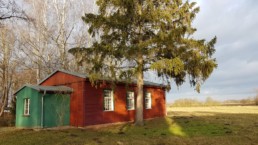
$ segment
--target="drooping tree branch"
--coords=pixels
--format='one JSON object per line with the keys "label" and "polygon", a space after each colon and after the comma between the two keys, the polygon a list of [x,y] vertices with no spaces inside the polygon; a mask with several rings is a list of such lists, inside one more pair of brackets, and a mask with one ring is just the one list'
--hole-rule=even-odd
{"label": "drooping tree branch", "polygon": [[29,20],[29,18],[23,10],[18,6],[14,0],[0,0],[0,23],[3,20],[13,19],[14,17],[14,19]]}
{"label": "drooping tree branch", "polygon": [[20,16],[8,16],[4,17],[0,17],[0,20],[4,20],[8,19],[15,18],[26,20],[28,20],[28,18]]}

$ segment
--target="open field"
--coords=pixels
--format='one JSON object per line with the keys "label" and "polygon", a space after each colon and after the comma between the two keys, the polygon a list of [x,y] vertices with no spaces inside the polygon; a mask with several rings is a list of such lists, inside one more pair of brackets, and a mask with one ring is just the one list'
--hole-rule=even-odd
{"label": "open field", "polygon": [[214,106],[210,107],[168,107],[167,109],[168,113],[179,112],[197,113],[203,113],[207,112],[214,113],[220,113],[237,114],[257,114],[258,116],[258,106]]}
{"label": "open field", "polygon": [[258,107],[254,107],[245,106],[243,107],[192,107],[172,108],[168,108],[168,117],[155,119],[147,121],[146,122],[144,127],[138,127],[131,124],[124,124],[102,127],[104,128],[78,128],[59,130],[40,130],[35,131],[30,129],[24,130],[5,127],[0,128],[0,144],[7,145],[20,144],[18,145],[27,144],[35,144],[40,145],[53,144],[68,145],[77,144],[81,145],[86,144],[95,145],[93,144],[114,145],[131,144],[135,145],[140,144],[146,144],[161,145],[170,144],[187,145],[191,144],[196,145],[205,145],[209,144],[222,145],[258,145]]}

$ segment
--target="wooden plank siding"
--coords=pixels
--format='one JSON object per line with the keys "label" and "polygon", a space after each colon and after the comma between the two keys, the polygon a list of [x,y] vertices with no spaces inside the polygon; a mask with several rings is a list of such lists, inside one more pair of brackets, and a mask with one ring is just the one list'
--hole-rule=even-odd
{"label": "wooden plank siding", "polygon": [[[114,111],[104,111],[103,108],[103,90],[106,89],[110,89],[112,88],[108,85],[103,85],[97,88],[93,87],[92,87],[90,83],[86,81],[85,84],[85,90],[87,90],[85,96],[86,96],[85,103],[85,126],[90,125],[109,123],[120,122],[133,121],[135,116],[135,110],[128,110],[126,104],[126,92],[130,90],[134,92],[135,96],[135,101],[136,103],[137,92],[137,88],[134,86],[129,87],[126,91],[126,89],[125,85],[121,84],[116,86],[114,90]],[[165,104],[166,104],[165,97],[165,90],[160,88],[154,87],[149,87],[145,86],[144,91],[150,92],[152,96],[152,108],[150,109],[145,109],[144,107],[144,119],[159,117],[163,117],[166,115],[166,111]]]}
{"label": "wooden plank siding", "polygon": [[103,90],[106,89],[111,89],[110,85],[102,85],[98,88],[92,87],[90,83],[86,82],[85,81],[86,86],[85,90],[90,90],[90,91],[86,93],[85,112],[85,117],[86,117],[85,121],[85,125],[90,125],[108,123],[119,122],[123,122],[133,120],[134,116],[134,111],[132,110],[128,111],[126,107],[126,90],[124,86],[125,85],[117,85],[115,89],[114,91],[113,89],[114,101],[114,111],[104,111],[103,106],[104,101],[103,94]]}
{"label": "wooden plank siding", "polygon": [[[113,91],[114,93],[114,111],[104,111],[103,104],[104,103],[103,92],[104,89],[111,89],[110,85],[104,83],[97,88],[91,85],[88,79],[83,78],[62,72],[59,71],[54,74],[41,83],[41,85],[64,85],[74,89],[71,95],[70,113],[70,122],[71,126],[84,126],[100,124],[120,122],[133,121],[135,116],[135,110],[127,110],[126,101],[126,94],[127,90],[124,84],[118,84]],[[144,119],[159,117],[163,117],[166,113],[165,104],[166,103],[165,98],[165,90],[159,87],[144,86],[144,90],[150,92],[152,96],[152,109],[144,109]],[[135,84],[127,89],[134,92],[135,98],[136,103],[137,90]]]}
{"label": "wooden plank siding", "polygon": [[50,77],[41,83],[40,85],[47,86],[57,86],[62,85],[67,86],[73,89],[73,93],[71,94],[70,105],[70,125],[73,126],[84,126],[84,103],[84,90],[85,92],[84,85],[85,79],[83,78],[68,74],[61,72],[58,71]]}

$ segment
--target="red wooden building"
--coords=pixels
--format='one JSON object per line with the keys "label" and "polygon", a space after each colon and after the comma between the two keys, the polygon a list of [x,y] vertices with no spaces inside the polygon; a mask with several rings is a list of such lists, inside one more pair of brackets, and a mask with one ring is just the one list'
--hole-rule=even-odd
{"label": "red wooden building", "polygon": [[[99,124],[120,122],[133,121],[135,116],[135,105],[137,94],[136,84],[129,85],[126,89],[125,84],[121,83],[117,84],[113,91],[111,87],[108,83],[104,83],[97,88],[92,86],[87,76],[81,74],[69,72],[61,70],[57,70],[51,74],[39,83],[39,85],[48,86],[67,86],[73,89],[73,93],[71,94],[70,109],[70,126],[83,126]],[[144,82],[144,119],[159,117],[162,117],[166,115],[166,108],[165,87],[162,85],[150,82]]]}

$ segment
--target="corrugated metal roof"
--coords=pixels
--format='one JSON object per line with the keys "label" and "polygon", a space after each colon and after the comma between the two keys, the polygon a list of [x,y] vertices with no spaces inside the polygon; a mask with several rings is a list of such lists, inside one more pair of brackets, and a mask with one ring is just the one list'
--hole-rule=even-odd
{"label": "corrugated metal roof", "polygon": [[[87,75],[74,72],[70,72],[65,70],[57,70],[55,71],[49,75],[44,79],[41,81],[40,81],[39,85],[45,81],[46,80],[53,75],[58,72],[62,72],[68,74],[82,78],[88,78],[88,77]],[[161,84],[148,81],[144,81],[144,85],[147,86],[152,86],[163,87],[167,87],[163,84]],[[135,80],[134,79],[133,84],[135,84],[138,82]],[[117,82],[126,83],[123,81],[119,81]],[[101,80],[103,80],[110,81],[105,79],[100,79]]]}
{"label": "corrugated metal roof", "polygon": [[[167,87],[166,85],[153,82],[148,81],[144,81],[144,86],[149,86],[162,87],[162,88]],[[118,83],[122,83],[126,84],[127,83],[132,85],[132,84],[136,85],[137,84],[137,80],[133,79],[135,80],[130,81],[132,82],[128,82],[121,80],[115,81]],[[101,79],[99,80],[103,80],[109,82],[112,80],[106,79]]]}
{"label": "corrugated metal roof", "polygon": [[36,90],[41,91],[57,92],[71,92],[74,90],[70,88],[65,86],[46,86],[32,85],[27,86],[30,87]]}
{"label": "corrugated metal roof", "polygon": [[25,87],[29,87],[34,89],[40,92],[42,92],[46,91],[47,93],[50,92],[55,92],[68,93],[72,93],[73,91],[73,89],[65,86],[47,86],[33,85],[27,84],[23,86],[14,93],[14,95],[16,94]]}
{"label": "corrugated metal roof", "polygon": [[166,85],[152,82],[148,81],[144,81],[144,85],[149,86],[155,86],[162,87],[166,87]]}

